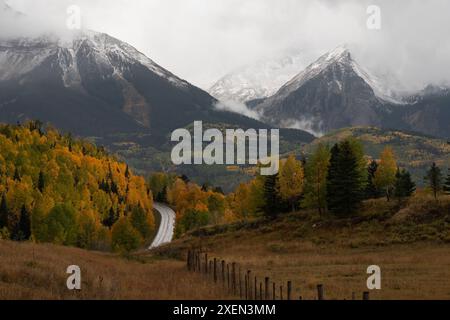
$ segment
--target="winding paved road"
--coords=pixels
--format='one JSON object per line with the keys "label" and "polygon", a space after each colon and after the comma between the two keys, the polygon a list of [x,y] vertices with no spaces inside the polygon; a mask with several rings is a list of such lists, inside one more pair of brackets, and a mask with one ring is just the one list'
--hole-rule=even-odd
{"label": "winding paved road", "polygon": [[174,233],[175,221],[175,212],[169,207],[163,204],[159,203],[154,203],[154,209],[158,211],[161,216],[161,220],[160,224],[159,229],[155,238],[149,249],[155,248],[172,241]]}

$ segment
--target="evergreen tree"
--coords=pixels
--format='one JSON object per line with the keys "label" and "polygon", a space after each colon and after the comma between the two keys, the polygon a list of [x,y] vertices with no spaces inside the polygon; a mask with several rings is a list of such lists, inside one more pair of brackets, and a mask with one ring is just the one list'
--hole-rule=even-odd
{"label": "evergreen tree", "polygon": [[189,183],[190,181],[189,177],[187,175],[183,174],[180,178],[182,180],[186,183]]}
{"label": "evergreen tree", "polygon": [[327,180],[326,192],[327,196],[327,208],[333,211],[338,207],[339,200],[338,195],[340,192],[339,187],[340,183],[339,179],[340,169],[339,157],[340,151],[339,145],[335,144],[332,148],[330,152],[330,160],[328,169]]}
{"label": "evergreen tree", "polygon": [[375,199],[381,197],[381,193],[380,191],[375,184],[375,175],[378,168],[378,164],[374,159],[369,165],[367,169],[368,176],[366,189],[365,191],[365,195],[366,199]]}
{"label": "evergreen tree", "polygon": [[330,167],[328,172],[327,191],[327,201],[328,207],[335,215],[349,215],[353,213],[358,209],[363,197],[363,186],[361,183],[362,179],[359,163],[360,165],[361,160],[357,154],[349,141],[345,141],[340,144],[333,147],[331,151]]}
{"label": "evergreen tree", "polygon": [[19,222],[20,217],[19,217],[14,214],[9,217],[10,231],[11,229],[10,239],[14,241],[20,241],[21,239],[20,225]]}
{"label": "evergreen tree", "polygon": [[222,188],[220,187],[214,187],[213,190],[213,192],[223,194],[223,195],[225,194]]}
{"label": "evergreen tree", "polygon": [[0,229],[5,228],[3,227],[8,227],[8,207],[7,203],[6,196],[7,195],[3,194],[1,199],[0,208]]}
{"label": "evergreen tree", "polygon": [[102,222],[102,224],[110,229],[111,229],[118,219],[119,218],[117,213],[116,212],[113,207],[111,207],[107,216]]}
{"label": "evergreen tree", "polygon": [[435,164],[437,163],[433,163],[426,176],[425,179],[428,185],[432,191],[435,199],[437,199],[439,192],[441,192],[443,187],[442,182],[442,174],[440,168]]}
{"label": "evergreen tree", "polygon": [[31,236],[31,227],[30,216],[27,209],[26,209],[25,205],[23,205],[21,211],[19,220],[14,229],[12,234],[13,240],[20,241],[22,241],[29,240]]}
{"label": "evergreen tree", "polygon": [[111,192],[115,194],[119,194],[119,192],[117,184],[112,180],[111,181],[110,188]]}
{"label": "evergreen tree", "polygon": [[38,184],[38,188],[41,193],[43,193],[45,187],[45,183],[44,176],[42,171],[39,172]]}
{"label": "evergreen tree", "polygon": [[16,166],[14,173],[13,179],[16,181],[20,181],[21,180],[19,172]]}
{"label": "evergreen tree", "polygon": [[444,184],[444,188],[443,188],[446,194],[449,195],[450,195],[450,167],[448,170],[448,174],[446,180]]}
{"label": "evergreen tree", "polygon": [[263,192],[264,205],[261,209],[262,213],[267,217],[274,218],[279,214],[279,202],[277,186],[278,184],[278,175],[270,175],[264,177]]}
{"label": "evergreen tree", "polygon": [[416,190],[416,186],[414,182],[412,181],[411,176],[409,172],[405,170],[401,170],[398,168],[396,175],[396,179],[394,187],[394,197],[395,197],[400,200],[400,199],[409,197],[413,195]]}
{"label": "evergreen tree", "polygon": [[156,197],[156,201],[164,203],[167,202],[167,187],[168,186],[164,185],[162,190],[158,193]]}

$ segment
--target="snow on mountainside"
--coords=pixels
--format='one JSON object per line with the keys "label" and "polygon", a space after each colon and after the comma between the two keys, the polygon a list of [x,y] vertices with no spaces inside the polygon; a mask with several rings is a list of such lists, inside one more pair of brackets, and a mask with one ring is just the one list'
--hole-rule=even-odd
{"label": "snow on mountainside", "polygon": [[134,132],[149,131],[161,133],[185,125],[188,120],[210,116],[215,99],[207,93],[172,74],[130,45],[106,34],[87,30],[62,34],[45,34],[40,36],[8,38],[0,38],[0,121],[13,123],[30,119],[39,119],[76,134],[102,136],[114,132]]}
{"label": "snow on mountainside", "polygon": [[292,54],[287,55],[282,58],[276,58],[258,61],[257,63],[250,65],[244,67],[228,74],[219,80],[208,90],[211,95],[222,101],[230,101],[245,102],[256,99],[264,98],[272,95],[284,84],[301,70],[305,67],[303,54],[297,52]]}
{"label": "snow on mountainside", "polygon": [[73,34],[73,37],[65,39],[51,35],[42,36],[37,38],[23,38],[8,40],[0,40],[0,80],[8,80],[20,77],[30,72],[41,65],[47,59],[53,55],[57,55],[59,66],[63,72],[62,77],[66,86],[78,85],[80,78],[76,57],[89,48],[89,55],[101,66],[105,68],[112,68],[115,76],[122,76],[123,74],[131,64],[140,63],[156,74],[163,78],[180,87],[185,87],[188,83],[180,79],[163,68],[144,55],[131,46],[106,34],[92,31],[81,31]]}
{"label": "snow on mountainside", "polygon": [[[325,54],[288,82],[279,90],[285,94],[296,90],[308,81],[317,76],[331,65],[334,64],[338,64],[342,66],[348,66],[371,87],[377,97],[383,101],[399,104],[403,103],[394,91],[389,88],[387,83],[378,77],[373,75],[363,68],[353,59],[349,49],[345,46],[340,46]],[[334,79],[336,85],[342,88],[342,85],[338,79]]]}
{"label": "snow on mountainside", "polygon": [[103,33],[83,30],[69,34],[46,34],[41,36],[0,39],[0,121],[10,123],[22,122],[33,119],[49,122],[61,129],[79,135],[103,138],[118,134],[150,134],[153,141],[165,141],[167,134],[198,120],[211,123],[229,123],[243,128],[268,126],[240,114],[214,108],[218,101],[206,92],[181,79],[159,65],[127,43]]}
{"label": "snow on mountainside", "polygon": [[399,105],[400,101],[396,100],[385,87],[382,81],[372,76],[359,66],[345,46],[341,46],[323,55],[303,71],[289,81],[273,95],[265,99],[253,108],[260,114],[263,120],[276,126],[301,129],[319,136],[330,131],[344,127],[366,125],[381,126],[392,111],[395,105]]}

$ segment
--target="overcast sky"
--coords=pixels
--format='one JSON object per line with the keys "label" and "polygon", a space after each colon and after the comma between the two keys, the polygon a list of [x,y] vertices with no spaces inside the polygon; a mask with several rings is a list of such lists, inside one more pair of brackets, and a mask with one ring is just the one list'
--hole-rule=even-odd
{"label": "overcast sky", "polygon": [[[0,21],[0,34],[8,33],[13,29],[20,32],[33,31],[45,26],[60,30],[65,29],[66,10],[69,5],[76,4],[82,8],[83,27],[108,33],[131,44],[157,62],[179,76],[203,88],[207,88],[223,75],[242,65],[266,57],[278,55],[287,49],[297,48],[303,51],[309,60],[343,43],[349,44],[360,63],[370,69],[393,74],[409,88],[417,88],[429,82],[437,83],[450,80],[450,0],[375,0],[371,1],[357,0],[340,1],[334,0],[70,0],[5,0],[14,8],[40,21],[7,29]],[[371,3],[381,8],[381,31],[368,30],[366,23],[368,17],[366,10]]]}

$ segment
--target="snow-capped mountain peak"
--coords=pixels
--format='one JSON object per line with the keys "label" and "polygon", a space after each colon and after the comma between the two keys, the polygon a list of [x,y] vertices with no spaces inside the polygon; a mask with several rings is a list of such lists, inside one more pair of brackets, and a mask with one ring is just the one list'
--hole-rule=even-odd
{"label": "snow-capped mountain peak", "polygon": [[159,76],[180,87],[184,87],[188,84],[163,68],[130,45],[106,34],[87,30],[75,32],[64,37],[49,34],[34,38],[24,38],[0,40],[0,80],[7,80],[21,77],[35,69],[51,56],[57,56],[57,60],[63,73],[63,78],[66,86],[77,85],[78,74],[77,57],[81,55],[94,59],[103,70],[112,70],[112,74],[121,76],[127,67],[136,63],[141,64]]}
{"label": "snow-capped mountain peak", "polygon": [[298,74],[284,85],[280,90],[280,92],[296,90],[309,80],[318,75],[323,71],[329,66],[334,63],[349,64],[352,60],[350,53],[345,46],[340,46],[334,50],[323,55],[317,60],[311,64],[304,70]]}
{"label": "snow-capped mountain peak", "polygon": [[285,83],[301,70],[305,66],[303,54],[297,51],[283,55],[281,58],[272,58],[260,60],[253,64],[245,66],[230,73],[219,80],[208,90],[210,94],[222,101],[231,101],[244,102],[256,99],[264,98],[272,95]]}
{"label": "snow-capped mountain peak", "polygon": [[[332,65],[336,66],[342,71],[346,69],[353,71],[367,83],[372,89],[376,97],[383,101],[397,104],[401,104],[402,102],[391,89],[389,89],[385,81],[382,80],[365,69],[360,66],[354,59],[350,51],[346,45],[341,45],[333,50],[324,54],[317,60],[311,64],[303,71],[288,82],[280,89],[279,93],[286,95],[298,89],[308,81],[317,76],[326,70]],[[339,87],[342,87],[342,85],[337,77],[333,83]]]}
{"label": "snow-capped mountain peak", "polygon": [[[139,64],[143,66],[160,77],[179,87],[185,87],[189,84],[161,67],[149,58],[130,45],[107,34],[88,30],[51,32],[42,30],[38,33],[28,36],[15,36],[8,33],[0,34],[0,81],[19,79],[26,82],[26,76],[47,61],[51,61],[53,68],[59,68],[65,86],[78,85],[80,79],[79,60],[93,64],[103,76],[113,76],[120,77],[134,65]],[[0,0],[0,14],[7,18],[19,19],[26,19],[27,17],[9,6],[5,1]],[[26,24],[27,20],[19,20]]]}

